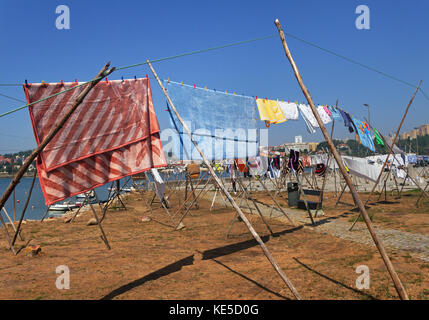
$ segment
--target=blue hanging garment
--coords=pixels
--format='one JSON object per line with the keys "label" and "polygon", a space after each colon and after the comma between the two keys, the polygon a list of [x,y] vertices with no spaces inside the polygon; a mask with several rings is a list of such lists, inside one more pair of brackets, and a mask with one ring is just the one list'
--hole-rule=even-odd
{"label": "blue hanging garment", "polygon": [[341,120],[341,114],[339,110],[337,110],[339,109],[333,106],[329,106],[328,108],[331,112],[331,117],[336,120]]}
{"label": "blue hanging garment", "polygon": [[353,118],[353,122],[356,128],[357,133],[358,133],[361,144],[365,146],[374,152],[375,151],[375,147],[373,142],[369,128],[366,123],[355,118]]}
{"label": "blue hanging garment", "polygon": [[[216,160],[251,157],[259,155],[259,138],[256,120],[256,104],[255,99],[248,97],[200,88],[170,81],[164,81],[164,85],[178,112],[189,129],[194,139],[202,150],[208,160]],[[201,160],[201,157],[173,111],[169,107],[170,121],[174,132],[172,136],[173,140],[173,154],[181,160]]]}
{"label": "blue hanging garment", "polygon": [[356,129],[354,124],[349,114],[341,109],[339,110],[344,121],[344,125],[347,127],[348,127],[350,133],[352,133],[357,130],[354,129]]}

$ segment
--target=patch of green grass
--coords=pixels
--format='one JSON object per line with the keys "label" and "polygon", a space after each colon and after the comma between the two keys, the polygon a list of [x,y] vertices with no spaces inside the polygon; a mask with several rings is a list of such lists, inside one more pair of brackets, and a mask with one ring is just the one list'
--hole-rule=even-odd
{"label": "patch of green grass", "polygon": [[368,261],[372,259],[373,257],[373,253],[367,253],[366,255],[362,255],[351,257],[347,264],[349,266],[353,266],[358,263],[364,261]]}

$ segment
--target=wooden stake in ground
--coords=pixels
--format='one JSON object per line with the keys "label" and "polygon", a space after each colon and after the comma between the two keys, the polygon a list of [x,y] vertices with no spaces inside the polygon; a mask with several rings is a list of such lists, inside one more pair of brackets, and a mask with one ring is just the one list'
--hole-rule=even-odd
{"label": "wooden stake in ground", "polygon": [[389,149],[389,152],[383,165],[379,175],[367,199],[365,204],[367,204],[376,188],[379,182],[384,171],[384,169],[392,152],[398,137],[403,123],[405,119],[409,109],[422,83],[422,81],[420,81],[418,86],[415,91],[406,109],[401,121],[399,125],[392,143]]}
{"label": "wooden stake in ground", "polygon": [[[384,169],[392,152],[394,147],[403,123],[410,107],[422,83],[422,81],[420,81],[418,86],[415,91],[407,107],[400,123],[397,130],[394,138],[391,145],[390,144],[389,152],[384,162],[377,179],[365,203],[365,205],[368,203],[372,195],[379,183],[382,176],[384,172]],[[350,232],[353,228],[353,227],[356,223],[360,217],[360,213],[352,225],[353,226],[350,228]]]}
{"label": "wooden stake in ground", "polygon": [[356,204],[359,208],[373,240],[383,259],[392,279],[400,298],[408,300],[408,295],[399,278],[380,240],[375,232],[367,212],[347,172],[341,158],[332,141],[318,113],[311,96],[306,87],[299,72],[297,65],[293,59],[286,42],[284,33],[278,19],[276,19],[275,24],[279,32],[283,47],[286,55],[293,69],[296,78],[306,98],[317,121],[327,143],[351,192],[354,200]]}
{"label": "wooden stake in ground", "polygon": [[209,162],[193,137],[190,131],[178,112],[170,98],[167,92],[148,59],[147,63],[160,86],[162,90],[168,101],[169,105],[175,114],[182,125],[185,131],[190,138],[195,147],[201,156],[204,162],[208,168],[212,177],[213,177],[215,181],[246,225],[252,235],[258,243],[269,261],[296,298],[301,299],[300,295],[283,271],[277,263],[262,240],[256,232],[253,227],[248,220],[227,190],[220,179],[215,173]]}
{"label": "wooden stake in ground", "polygon": [[[81,92],[72,105],[67,111],[65,115],[59,120],[49,132],[45,138],[31,154],[27,158],[12,180],[0,199],[0,210],[2,209],[17,185],[31,164],[40,153],[45,147],[55,136],[64,125],[69,118],[76,109],[82,102],[91,89],[95,87],[98,82],[103,78],[111,74],[115,69],[115,68],[108,69],[110,65],[109,61],[100,71],[92,81],[88,83],[84,90]],[[0,214],[0,221],[4,224],[3,219]],[[6,229],[5,227],[6,233],[8,233]]]}
{"label": "wooden stake in ground", "polygon": [[37,171],[35,169],[34,173],[31,186],[29,191],[28,194],[23,210],[18,224],[17,229],[14,236],[12,241],[12,245],[14,245],[18,235],[19,235],[21,225],[27,208],[31,197],[35,181],[37,175]]}

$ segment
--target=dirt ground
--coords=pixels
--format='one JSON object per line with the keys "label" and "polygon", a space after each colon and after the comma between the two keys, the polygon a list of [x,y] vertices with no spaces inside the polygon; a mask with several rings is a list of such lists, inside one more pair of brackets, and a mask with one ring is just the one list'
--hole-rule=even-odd
{"label": "dirt ground", "polygon": [[[420,195],[420,191],[413,191],[403,192],[401,198],[396,197],[396,193],[387,195],[387,200],[385,200],[384,193],[378,202],[379,194],[372,195],[366,207],[374,225],[381,228],[399,230],[414,233],[429,234],[429,200],[426,196],[421,199],[418,206],[415,205]],[[353,199],[350,193],[344,193],[339,204],[335,207],[339,194],[338,192],[337,197],[334,192],[327,192],[324,194],[323,207],[325,217],[333,217],[353,223],[358,216],[359,212],[354,205]],[[257,199],[269,204],[274,204],[273,200],[265,193],[251,194]],[[288,207],[288,196],[286,191],[276,198],[277,202],[284,207]],[[359,194],[364,204],[368,198],[369,193],[361,193]],[[308,196],[307,200],[314,201],[318,201],[318,197],[314,196]],[[362,218],[360,218],[357,224],[364,225]]]}
{"label": "dirt ground", "polygon": [[[209,211],[210,201],[201,199],[199,209],[193,209],[184,221],[186,228],[175,232],[169,225],[169,219],[157,203],[150,222],[143,222],[142,217],[149,215],[139,194],[132,194],[124,200],[128,210],[109,210],[103,226],[112,249],[108,251],[101,239],[98,226],[87,226],[88,220],[93,217],[91,212],[87,212],[72,223],[64,223],[61,218],[43,222],[27,222],[23,227],[23,238],[41,246],[41,252],[33,257],[26,255],[23,249],[17,256],[13,256],[1,230],[0,247],[0,299],[293,299],[292,294],[272,267],[242,222],[235,223],[228,239],[226,233],[234,213],[230,208]],[[304,299],[398,299],[397,295],[388,273],[379,254],[375,248],[336,238],[327,234],[314,232],[304,227],[295,228],[275,220],[268,220],[274,232],[273,237],[259,218],[255,216],[248,216],[251,222],[281,267]],[[411,299],[429,299],[429,264],[413,258],[406,252],[387,250],[394,265]],[[424,230],[411,218],[420,217],[427,222],[427,213],[415,213],[404,203],[400,209],[395,203],[394,209],[407,214],[388,216],[388,212],[380,212],[377,217],[389,216],[390,222],[382,220],[377,223],[415,230]],[[356,267],[363,264],[370,268],[370,290],[356,290]],[[57,277],[56,267],[65,264],[70,270],[70,290],[58,290],[55,285]],[[344,208],[332,212],[328,209],[334,200],[328,197],[325,208],[327,214],[340,214]],[[180,193],[175,193],[170,199],[174,214]],[[18,247],[26,242],[18,242]],[[350,219],[351,215],[342,218]]]}

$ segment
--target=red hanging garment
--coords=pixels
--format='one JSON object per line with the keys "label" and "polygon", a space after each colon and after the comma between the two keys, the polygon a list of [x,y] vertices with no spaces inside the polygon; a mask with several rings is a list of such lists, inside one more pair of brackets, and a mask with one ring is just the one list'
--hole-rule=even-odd
{"label": "red hanging garment", "polygon": [[[37,168],[46,204],[49,205],[72,196],[92,189],[123,177],[166,165],[159,134],[160,130],[153,106],[149,78],[99,82],[90,92],[57,134],[39,155],[37,159]],[[66,112],[85,87],[85,85],[67,92],[30,106],[29,110],[36,141],[39,145],[54,125]],[[39,84],[23,85],[28,104],[72,87],[77,83],[59,83],[57,84]]]}

